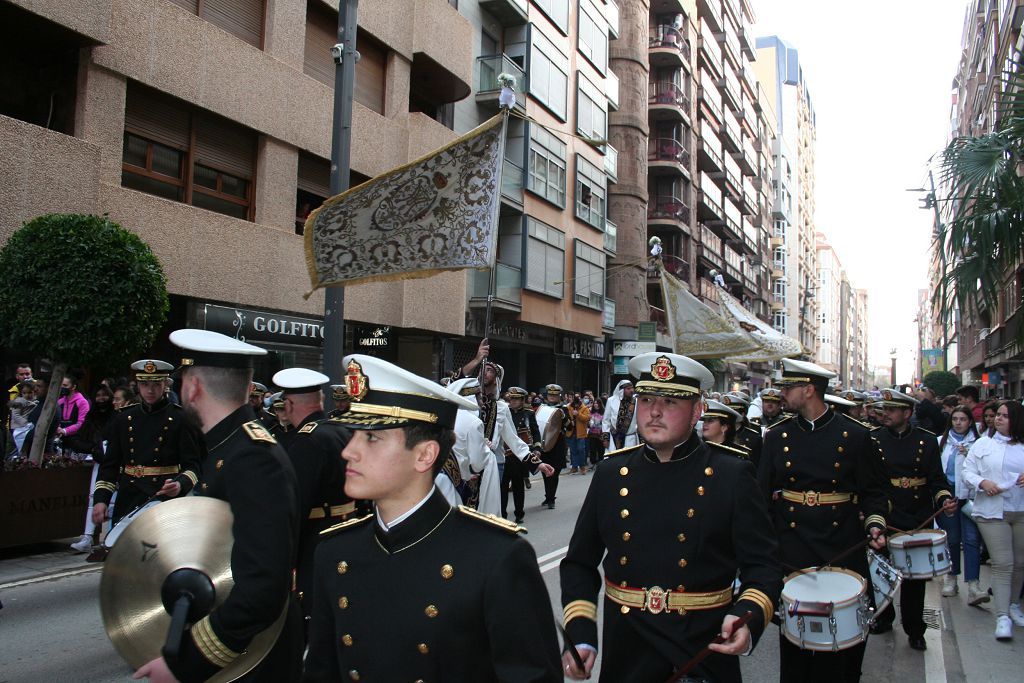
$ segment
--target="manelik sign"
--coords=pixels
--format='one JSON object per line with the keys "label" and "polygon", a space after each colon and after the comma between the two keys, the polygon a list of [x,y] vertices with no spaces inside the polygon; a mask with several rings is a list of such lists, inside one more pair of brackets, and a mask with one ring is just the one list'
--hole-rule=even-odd
{"label": "manelik sign", "polygon": [[321,320],[304,318],[268,312],[207,304],[204,306],[205,316],[205,329],[221,333],[244,342],[255,343],[272,343],[322,347],[324,338],[324,326]]}

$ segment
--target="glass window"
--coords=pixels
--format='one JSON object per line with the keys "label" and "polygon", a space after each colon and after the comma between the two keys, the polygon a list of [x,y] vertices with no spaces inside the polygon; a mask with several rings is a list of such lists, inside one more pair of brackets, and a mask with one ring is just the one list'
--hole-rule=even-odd
{"label": "glass window", "polygon": [[606,74],[608,51],[608,32],[605,20],[593,5],[587,0],[581,0],[580,4],[578,32],[578,51],[602,74]]}
{"label": "glass window", "polygon": [[598,310],[603,310],[606,256],[604,252],[577,239],[575,243],[574,273],[574,303]]}
{"label": "glass window", "polygon": [[566,199],[566,144],[539,125],[530,125],[530,144],[527,188],[535,193],[560,207],[564,207]]}
{"label": "glass window", "polygon": [[603,171],[588,161],[581,155],[576,156],[575,212],[575,216],[599,230],[603,231],[606,213],[606,178]]}
{"label": "glass window", "polygon": [[577,98],[577,132],[589,138],[603,140],[607,138],[607,99],[593,83],[578,71]]}
{"label": "glass window", "polygon": [[568,34],[568,26],[569,4],[568,0],[533,0],[533,4],[539,8],[563,34]]}
{"label": "glass window", "polygon": [[563,121],[567,118],[567,96],[569,65],[568,59],[534,26],[531,31],[531,41],[530,60],[528,70],[528,90],[530,95]]}
{"label": "glass window", "polygon": [[548,225],[527,216],[527,232],[525,288],[558,298],[563,298],[565,234]]}

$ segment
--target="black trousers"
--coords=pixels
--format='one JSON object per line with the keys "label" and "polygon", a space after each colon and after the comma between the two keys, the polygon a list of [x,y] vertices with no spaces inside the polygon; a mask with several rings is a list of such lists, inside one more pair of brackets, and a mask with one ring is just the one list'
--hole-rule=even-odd
{"label": "black trousers", "polygon": [[591,465],[595,465],[604,458],[605,449],[602,437],[599,434],[598,436],[590,435],[587,440],[588,448],[588,458]]}
{"label": "black trousers", "polygon": [[505,464],[500,485],[501,505],[502,516],[507,518],[507,508],[510,488],[514,506],[514,514],[517,519],[524,517],[525,488],[524,481],[529,474],[528,470],[519,459],[514,456],[506,456]]}
{"label": "black trousers", "polygon": [[821,683],[825,681],[832,683],[859,683],[861,675],[861,668],[866,646],[866,641],[854,647],[836,652],[817,652],[801,649],[787,640],[780,629],[780,683]]}
{"label": "black trousers", "polygon": [[544,463],[551,465],[554,469],[554,474],[544,478],[544,486],[545,496],[543,504],[554,503],[555,501],[560,472],[566,465],[566,455],[564,441],[552,451],[543,453],[541,458]]}
{"label": "black trousers", "polygon": [[[924,598],[927,584],[927,580],[904,580],[901,585],[899,598],[902,627],[907,636],[911,638],[924,637],[926,625],[923,619]],[[891,625],[895,619],[895,610],[891,602],[888,607],[882,612],[876,621],[882,625]]]}

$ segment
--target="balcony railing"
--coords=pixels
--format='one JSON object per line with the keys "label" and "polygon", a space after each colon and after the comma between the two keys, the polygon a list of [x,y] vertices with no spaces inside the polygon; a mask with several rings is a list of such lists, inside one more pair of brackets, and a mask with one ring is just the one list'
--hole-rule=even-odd
{"label": "balcony railing", "polygon": [[653,306],[649,306],[650,316],[650,320],[656,323],[656,328],[657,332],[668,335],[667,317],[664,309]]}
{"label": "balcony railing", "polygon": [[720,301],[719,292],[718,288],[712,281],[705,278],[700,278],[698,281],[698,290],[700,297],[707,301],[716,302],[716,303]]}
{"label": "balcony railing", "polygon": [[526,95],[526,82],[525,73],[507,54],[482,56],[477,58],[478,68],[477,93],[476,98],[478,102],[491,101],[497,103],[501,87],[497,81],[498,74],[508,73],[516,77],[516,107],[525,111]]}
{"label": "balcony railing", "polygon": [[680,198],[673,196],[656,196],[649,199],[647,216],[649,220],[654,219],[666,219],[684,222],[688,221],[690,207]]}
{"label": "balcony railing", "polygon": [[649,35],[649,49],[670,49],[677,50],[683,57],[685,61],[689,61],[691,53],[689,41],[685,37],[679,30],[669,25],[659,25],[650,28]]}
{"label": "balcony railing", "polygon": [[649,105],[670,105],[688,111],[690,106],[690,101],[681,86],[672,82],[651,82],[649,85]]}
{"label": "balcony railing", "polygon": [[[689,282],[690,268],[689,263],[677,256],[669,254],[662,254],[661,267],[665,272],[670,273],[679,279],[685,282]],[[648,267],[647,274],[648,278],[655,279],[659,277],[658,269],[655,267]]]}
{"label": "balcony railing", "polygon": [[716,262],[721,262],[722,246],[722,242],[720,237],[713,232],[705,224],[699,224],[699,235],[701,242],[705,249],[718,257]]}
{"label": "balcony railing", "polygon": [[501,180],[501,189],[502,197],[508,200],[518,207],[522,208],[523,204],[524,171],[516,164],[506,158],[503,165]]}
{"label": "balcony railing", "polygon": [[615,254],[617,250],[617,225],[609,219],[605,221],[604,241],[603,246],[606,251],[612,254]]}
{"label": "balcony railing", "polygon": [[648,161],[655,161],[674,162],[689,167],[691,159],[690,153],[680,141],[669,138],[650,138],[648,145]]}
{"label": "balcony railing", "polygon": [[[521,268],[497,262],[495,274],[495,302],[504,303],[513,307],[521,307],[522,281]],[[490,272],[486,270],[471,270],[470,274],[469,289],[471,302],[476,303],[482,302],[486,304],[489,288]]]}

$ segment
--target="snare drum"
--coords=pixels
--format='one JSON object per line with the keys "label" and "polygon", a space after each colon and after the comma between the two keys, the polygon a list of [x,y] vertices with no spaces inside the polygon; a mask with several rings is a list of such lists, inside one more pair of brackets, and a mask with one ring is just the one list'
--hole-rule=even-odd
{"label": "snare drum", "polygon": [[947,536],[945,531],[938,529],[930,529],[907,533],[896,534],[889,539],[888,545],[893,564],[903,575],[905,579],[928,579],[947,574],[951,572],[951,559],[947,544]]}
{"label": "snare drum", "polygon": [[860,575],[847,569],[830,567],[793,573],[786,578],[782,593],[782,629],[786,638],[801,649],[832,652],[847,649],[865,641],[868,633],[870,613],[866,591],[866,582]]}
{"label": "snare drum", "polygon": [[876,619],[879,615],[892,601],[903,580],[902,574],[882,555],[871,550],[867,552],[869,567],[869,576],[872,586],[875,607],[872,620]]}
{"label": "snare drum", "polygon": [[130,524],[133,521],[138,518],[141,513],[158,504],[163,501],[153,500],[145,505],[137,508],[120,519],[117,524],[110,529],[103,541],[103,546],[108,549],[112,548],[119,537]]}

